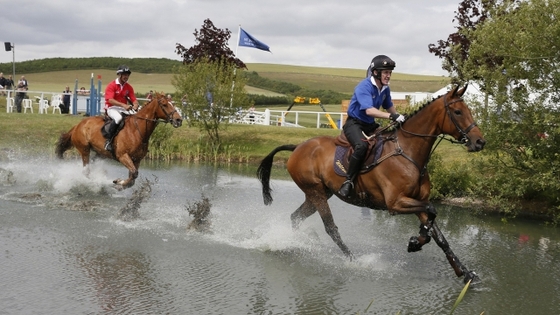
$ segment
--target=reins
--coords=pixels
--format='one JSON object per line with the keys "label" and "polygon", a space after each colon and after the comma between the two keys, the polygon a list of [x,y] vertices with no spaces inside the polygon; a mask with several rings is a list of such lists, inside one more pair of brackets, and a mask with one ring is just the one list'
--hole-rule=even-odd
{"label": "reins", "polygon": [[152,122],[156,124],[161,123],[170,123],[172,119],[173,115],[173,114],[178,111],[176,109],[170,113],[167,113],[161,102],[160,101],[164,98],[159,98],[157,101],[158,106],[160,107],[166,116],[167,119],[155,118],[151,118],[141,117],[136,114],[130,116],[135,118],[134,123],[135,127],[143,141],[141,141],[145,144],[147,143],[146,139],[149,137],[142,136],[142,134],[138,124],[138,119],[140,119],[146,121],[146,130],[148,122]]}

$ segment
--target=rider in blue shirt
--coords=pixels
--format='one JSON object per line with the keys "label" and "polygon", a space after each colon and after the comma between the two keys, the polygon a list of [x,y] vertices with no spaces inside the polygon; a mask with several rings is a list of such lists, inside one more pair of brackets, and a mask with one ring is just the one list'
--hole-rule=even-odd
{"label": "rider in blue shirt", "polygon": [[[367,140],[363,133],[369,134],[380,126],[375,122],[375,118],[383,118],[402,123],[406,118],[402,115],[398,114],[392,102],[390,93],[389,82],[391,77],[392,71],[395,67],[395,62],[385,55],[379,55],[373,58],[369,68],[371,76],[369,76],[358,84],[355,89],[349,105],[347,113],[348,117],[343,128],[343,132],[355,151],[350,159],[349,165],[346,176],[346,180],[339,189],[338,194],[343,197],[348,197],[354,186],[354,180],[361,168],[364,159],[367,152],[368,144]],[[386,112],[380,110],[381,106]]]}

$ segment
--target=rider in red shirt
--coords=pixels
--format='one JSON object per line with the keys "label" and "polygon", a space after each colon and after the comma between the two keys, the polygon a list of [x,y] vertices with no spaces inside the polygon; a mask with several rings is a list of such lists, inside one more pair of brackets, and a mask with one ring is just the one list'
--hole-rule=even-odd
{"label": "rider in red shirt", "polygon": [[133,87],[127,82],[131,73],[130,69],[125,64],[118,67],[116,74],[118,77],[107,86],[105,90],[105,109],[106,113],[112,120],[107,131],[105,150],[111,151],[113,150],[112,143],[113,139],[116,135],[117,129],[123,117],[121,113],[131,110],[135,111],[138,110],[139,104],[135,95]]}

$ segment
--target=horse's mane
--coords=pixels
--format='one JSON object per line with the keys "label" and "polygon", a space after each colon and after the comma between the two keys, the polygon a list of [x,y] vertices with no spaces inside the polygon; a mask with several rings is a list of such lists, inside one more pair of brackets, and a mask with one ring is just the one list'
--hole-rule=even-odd
{"label": "horse's mane", "polygon": [[[407,120],[413,117],[414,116],[423,109],[438,99],[444,96],[445,94],[444,95],[440,95],[424,102],[425,103],[416,104],[412,106],[407,107],[401,114],[406,115],[407,119]],[[393,131],[400,128],[402,124],[396,124],[387,129],[387,131]]]}

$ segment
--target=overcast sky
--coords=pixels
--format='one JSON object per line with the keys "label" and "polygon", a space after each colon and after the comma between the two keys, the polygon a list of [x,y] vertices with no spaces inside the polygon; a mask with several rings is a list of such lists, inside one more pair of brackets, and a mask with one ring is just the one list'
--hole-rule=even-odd
{"label": "overcast sky", "polygon": [[[218,29],[229,29],[232,33],[229,46],[235,53],[237,48],[237,57],[247,63],[263,63],[342,68],[366,69],[373,56],[385,53],[398,64],[394,72],[415,74],[448,75],[441,68],[441,60],[428,52],[428,45],[446,38],[457,29],[452,21],[460,0],[345,0],[278,0],[274,1],[260,0],[82,0],[27,0],[9,1],[2,0],[0,41],[15,43],[15,59],[19,61],[57,57],[149,57],[179,59],[174,44],[179,43],[188,48],[194,45],[194,31],[201,28],[205,19],[209,18]],[[248,47],[237,47],[238,29],[240,25],[248,33],[270,47],[271,53]],[[12,53],[3,51],[0,55],[0,63],[12,62]]]}

